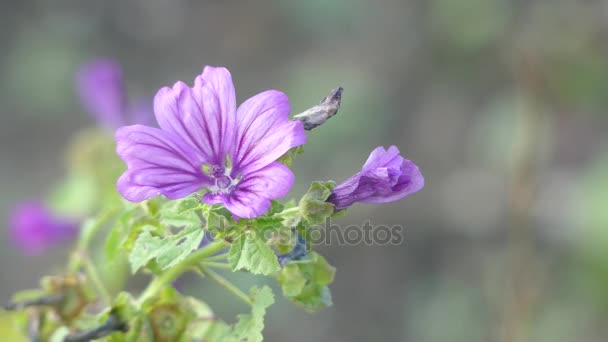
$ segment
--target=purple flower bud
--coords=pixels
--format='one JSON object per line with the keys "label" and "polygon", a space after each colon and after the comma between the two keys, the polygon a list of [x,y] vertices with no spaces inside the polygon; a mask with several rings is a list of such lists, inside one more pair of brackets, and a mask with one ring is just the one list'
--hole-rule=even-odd
{"label": "purple flower bud", "polygon": [[334,204],[337,211],[348,207],[356,202],[371,203],[385,203],[399,200],[422,189],[424,185],[424,178],[415,164],[399,155],[398,147],[392,146],[386,151],[381,145],[372,152],[360,172],[335,187],[327,201]]}
{"label": "purple flower bud", "polygon": [[109,59],[97,59],[86,64],[81,67],[77,75],[77,86],[78,94],[85,109],[95,117],[99,125],[113,130],[119,127],[129,124],[149,124],[151,121],[151,115],[152,111],[151,106],[144,106],[140,103],[134,105],[130,103],[126,93],[126,88],[124,82],[122,69],[118,63]]}
{"label": "purple flower bud", "polygon": [[27,254],[32,255],[41,254],[52,246],[71,239],[77,234],[77,225],[75,221],[60,218],[53,215],[44,203],[33,201],[19,204],[12,213],[10,221],[10,238]]}

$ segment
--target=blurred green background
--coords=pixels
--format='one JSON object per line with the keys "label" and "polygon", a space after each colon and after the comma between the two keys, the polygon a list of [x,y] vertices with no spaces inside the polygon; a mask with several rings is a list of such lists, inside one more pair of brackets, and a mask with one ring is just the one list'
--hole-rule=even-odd
{"label": "blurred green background", "polygon": [[[377,340],[427,342],[458,341],[606,341],[608,335],[608,116],[608,2],[599,0],[458,0],[383,0],[189,1],[183,0],[79,1],[5,1],[0,1],[0,221],[5,222],[15,202],[45,195],[64,171],[64,149],[78,130],[95,124],[82,109],[74,90],[74,73],[80,64],[96,56],[115,57],[123,66],[131,97],[151,98],[159,87],[181,80],[190,83],[205,64],[227,66],[233,74],[239,102],[268,88],[282,89],[290,96],[294,114],[314,105],[336,85],[345,87],[341,113],[310,134],[306,151],[296,162],[297,183],[291,194],[299,197],[313,179],[343,180],[357,171],[375,146],[396,144],[406,158],[416,161],[427,180],[423,191],[401,202],[383,205],[356,205],[340,223],[404,225],[404,244],[396,246],[320,246],[320,251],[339,271],[332,287],[334,306],[312,316],[282,299],[269,312],[265,332],[268,341],[364,341]],[[7,300],[18,289],[35,287],[40,277],[60,269],[69,247],[27,259],[0,234],[0,300]],[[228,322],[244,308],[219,288],[195,281],[187,284],[188,290],[207,301]],[[0,319],[0,335],[12,341],[6,322]]]}

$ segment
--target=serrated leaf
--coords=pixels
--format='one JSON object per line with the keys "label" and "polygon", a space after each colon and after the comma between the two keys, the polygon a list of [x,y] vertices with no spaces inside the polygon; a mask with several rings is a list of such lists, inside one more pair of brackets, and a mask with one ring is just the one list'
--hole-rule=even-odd
{"label": "serrated leaf", "polygon": [[201,221],[196,211],[202,207],[201,203],[193,197],[189,197],[182,199],[168,202],[160,208],[160,223],[166,227],[182,227],[187,229],[195,227],[201,227]]}
{"label": "serrated leaf", "polygon": [[274,296],[271,289],[267,286],[260,288],[255,287],[251,289],[250,296],[253,302],[251,314],[243,315],[238,315],[239,319],[234,328],[234,333],[239,341],[245,340],[252,342],[259,342],[263,341],[263,337],[262,332],[264,328],[264,318],[266,313],[266,309],[274,303]]}
{"label": "serrated leaf", "polygon": [[189,228],[185,228],[177,234],[171,235],[164,237],[153,236],[149,231],[155,227],[145,227],[143,232],[138,237],[129,256],[132,272],[134,273],[154,259],[162,270],[169,268],[183,260],[194,250],[198,248],[204,236],[204,230],[196,225]]}
{"label": "serrated leaf", "polygon": [[237,236],[233,242],[229,251],[228,261],[234,271],[244,269],[256,274],[269,275],[281,270],[275,253],[262,237],[262,235],[252,231],[247,231]]}

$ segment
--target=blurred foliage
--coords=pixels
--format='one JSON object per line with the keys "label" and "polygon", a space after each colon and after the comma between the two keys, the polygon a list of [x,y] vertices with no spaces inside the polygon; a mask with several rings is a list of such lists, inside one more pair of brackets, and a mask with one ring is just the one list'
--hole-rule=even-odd
{"label": "blurred foliage", "polygon": [[[96,197],[96,180],[72,173],[56,189],[49,187],[61,172],[61,152],[70,143],[67,137],[85,125],[88,117],[77,107],[73,92],[73,73],[80,62],[97,55],[117,57],[124,63],[129,85],[150,99],[157,89],[200,70],[203,64],[227,64],[245,86],[239,96],[264,88],[283,89],[290,97],[293,113],[304,110],[338,84],[346,88],[339,120],[332,117],[323,128],[310,134],[306,153],[294,162],[305,174],[290,196],[299,199],[311,179],[344,179],[358,168],[371,147],[396,141],[406,157],[416,160],[427,178],[427,188],[412,201],[384,207],[360,206],[346,222],[356,224],[368,219],[379,224],[401,224],[407,229],[403,246],[325,246],[322,252],[329,263],[340,266],[333,286],[335,306],[313,317],[285,305],[276,315],[269,311],[268,340],[407,341],[496,341],[505,327],[505,293],[514,275],[503,259],[512,247],[509,236],[514,227],[509,206],[517,157],[513,153],[531,105],[537,105],[545,119],[537,134],[549,137],[536,152],[534,195],[526,238],[533,248],[527,263],[543,281],[522,282],[516,291],[536,293],[525,325],[529,328],[525,341],[605,341],[608,331],[604,323],[608,302],[608,160],[607,129],[608,53],[605,42],[608,32],[606,1],[537,0],[533,1],[473,0],[281,1],[260,1],[253,4],[208,1],[192,2],[133,1],[63,2],[24,1],[0,3],[0,18],[7,28],[1,32],[0,79],[0,179],[3,183],[0,201],[4,218],[16,200],[48,194],[56,211],[87,213],[100,204],[80,200]],[[16,289],[33,287],[40,275],[55,269],[64,250],[35,260],[26,259],[5,240],[0,259],[1,281],[0,298],[8,298]],[[98,151],[99,159],[81,160],[77,155],[92,142],[75,148],[70,161],[95,170],[97,163],[110,163],[112,151]],[[542,85],[534,90],[521,78],[521,60],[532,60]],[[240,310],[219,291],[209,300],[227,317]],[[0,314],[0,334],[8,341],[18,341],[9,314]],[[184,286],[195,295],[212,289],[194,280]],[[136,241],[118,234],[114,237],[130,249]],[[80,138],[94,142],[98,138],[90,131]],[[114,272],[125,260],[118,260],[105,271]],[[119,254],[115,243],[101,252]],[[112,194],[98,194],[99,198],[112,199]],[[327,154],[328,146],[338,153]]]}

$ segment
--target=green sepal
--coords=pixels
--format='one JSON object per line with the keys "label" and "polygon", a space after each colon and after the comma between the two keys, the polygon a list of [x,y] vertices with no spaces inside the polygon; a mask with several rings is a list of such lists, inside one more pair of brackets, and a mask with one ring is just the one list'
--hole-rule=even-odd
{"label": "green sepal", "polygon": [[312,183],[308,191],[301,199],[299,203],[300,213],[307,223],[312,225],[324,223],[327,217],[330,217],[334,212],[334,204],[326,202],[327,198],[331,195],[331,191],[335,185],[333,181],[323,182],[317,181]]}

